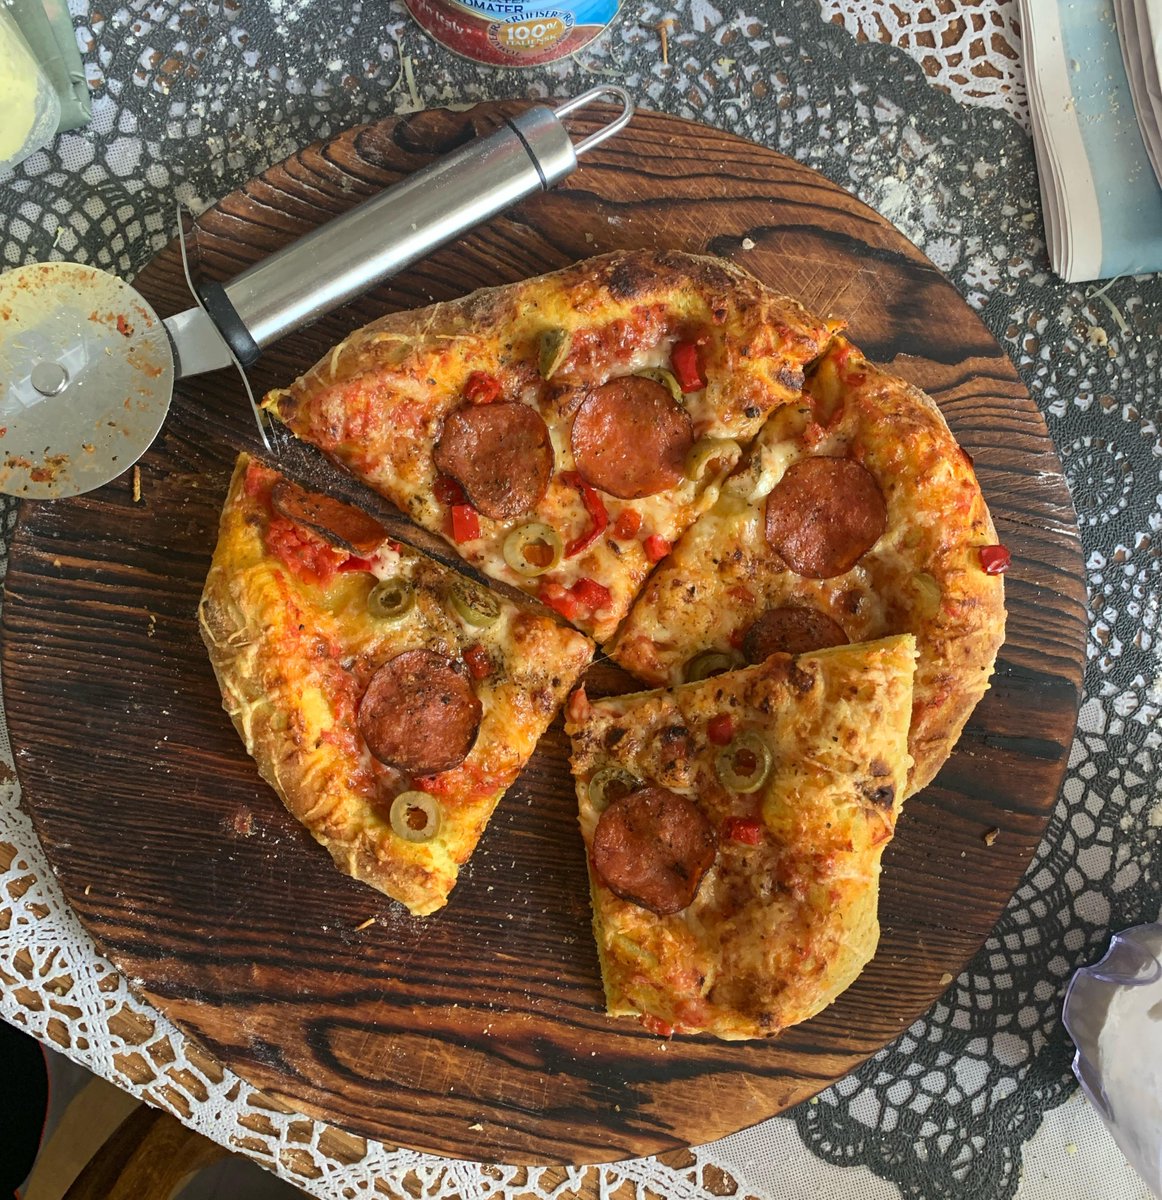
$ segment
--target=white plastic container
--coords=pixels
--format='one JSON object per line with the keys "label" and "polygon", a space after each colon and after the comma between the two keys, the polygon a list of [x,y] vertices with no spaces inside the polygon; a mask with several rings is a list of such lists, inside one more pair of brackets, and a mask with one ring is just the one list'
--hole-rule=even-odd
{"label": "white plastic container", "polygon": [[0,0],[0,172],[10,169],[52,140],[56,133],[61,113],[59,100],[48,78],[29,49],[14,19]]}

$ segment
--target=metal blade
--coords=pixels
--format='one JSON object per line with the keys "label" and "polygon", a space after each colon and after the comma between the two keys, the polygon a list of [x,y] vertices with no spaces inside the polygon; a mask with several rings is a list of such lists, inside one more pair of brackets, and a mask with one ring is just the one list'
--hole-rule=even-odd
{"label": "metal blade", "polygon": [[162,424],[172,396],[173,356],[161,320],[135,290],[113,275],[76,263],[54,262],[18,267],[0,276],[0,492],[39,500],[76,495],[107,483],[130,467],[152,443]]}
{"label": "metal blade", "polygon": [[196,307],[164,319],[163,323],[169,335],[175,359],[175,378],[179,379],[235,365],[230,350],[213,322],[203,309]]}

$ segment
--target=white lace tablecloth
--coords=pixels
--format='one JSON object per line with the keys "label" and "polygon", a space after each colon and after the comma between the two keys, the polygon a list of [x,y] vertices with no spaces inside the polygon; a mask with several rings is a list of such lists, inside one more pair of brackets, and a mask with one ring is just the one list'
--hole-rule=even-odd
{"label": "white lace tablecloth", "polygon": [[[1009,352],[1045,415],[1066,467],[1083,528],[1092,610],[1086,697],[1065,787],[1044,843],[992,938],[929,1013],[856,1073],[782,1118],[693,1151],[593,1169],[478,1167],[371,1143],[286,1110],[219,1065],[129,990],[66,906],[19,802],[10,766],[0,768],[0,1015],[109,1079],[322,1197],[648,1197],[908,1198],[1146,1200],[1147,1196],[1073,1086],[1059,1017],[1062,989],[1075,967],[1101,956],[1111,930],[1158,917],[1161,891],[1152,849],[1162,823],[1159,630],[1162,461],[1158,430],[1162,287],[1157,279],[1118,280],[1100,291],[1066,286],[1048,273],[1027,118],[1014,0],[768,0],[629,4],[611,32],[575,60],[523,74],[478,68],[442,51],[411,23],[399,3],[317,0],[133,0],[107,5],[69,0],[95,103],[92,127],[65,136],[0,181],[0,250],[3,266],[52,257],[89,261],[129,276],[172,236],[173,197],[200,208],[307,142],[391,112],[514,95],[577,94],[599,77],[627,85],[644,104],[729,129],[800,158],[851,189],[897,224],[949,275]],[[7,505],[4,545],[15,517]]]}

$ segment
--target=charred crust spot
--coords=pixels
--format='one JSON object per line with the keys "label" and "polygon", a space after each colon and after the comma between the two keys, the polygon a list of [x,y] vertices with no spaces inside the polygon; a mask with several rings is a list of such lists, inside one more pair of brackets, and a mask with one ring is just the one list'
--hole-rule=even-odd
{"label": "charred crust spot", "polygon": [[788,681],[793,688],[800,693],[804,694],[811,691],[816,681],[816,675],[811,671],[801,669],[796,663],[792,663],[789,668],[788,675]]}
{"label": "charred crust spot", "polygon": [[757,419],[761,414],[761,408],[757,405],[748,405],[744,410],[744,416],[750,419]]}
{"label": "charred crust spot", "polygon": [[673,747],[687,744],[689,737],[689,730],[685,725],[675,724],[661,728],[657,736],[660,742],[666,746]]}
{"label": "charred crust spot", "polygon": [[891,808],[895,797],[895,790],[892,784],[883,784],[877,785],[867,782],[861,782],[858,788],[866,800],[876,807],[887,809]]}
{"label": "charred crust spot", "polygon": [[714,308],[712,311],[712,318],[715,324],[720,324],[724,323],[727,317],[727,308],[719,306]]}
{"label": "charred crust spot", "polygon": [[657,275],[651,264],[639,257],[627,257],[619,260],[612,265],[608,279],[608,287],[611,295],[616,299],[629,300],[647,293],[656,282]]}
{"label": "charred crust spot", "polygon": [[801,390],[804,382],[804,373],[802,369],[785,366],[778,371],[777,379],[780,384],[790,390],[795,391]]}
{"label": "charred crust spot", "polygon": [[625,736],[627,732],[625,728],[614,726],[606,731],[603,740],[603,746],[608,751],[613,751]]}
{"label": "charred crust spot", "polygon": [[881,759],[877,758],[872,760],[869,766],[869,772],[873,777],[880,778],[891,774],[891,770],[888,764]]}

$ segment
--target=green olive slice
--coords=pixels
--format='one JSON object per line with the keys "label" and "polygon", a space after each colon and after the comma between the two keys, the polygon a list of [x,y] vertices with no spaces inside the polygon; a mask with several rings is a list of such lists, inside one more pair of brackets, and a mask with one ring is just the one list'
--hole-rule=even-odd
{"label": "green olive slice", "polygon": [[704,650],[689,660],[684,668],[684,678],[686,682],[698,682],[741,666],[744,660],[737,651]]}
{"label": "green olive slice", "polygon": [[742,794],[752,793],[760,788],[769,776],[773,765],[773,754],[767,742],[758,734],[752,731],[743,731],[718,753],[715,762],[716,773],[723,785],[734,792]]}
{"label": "green olive slice", "polygon": [[566,330],[559,328],[550,328],[542,331],[539,336],[538,347],[538,366],[540,375],[547,380],[558,370],[568,355],[571,347],[571,337]]}
{"label": "green olive slice", "polygon": [[687,478],[698,482],[706,473],[709,466],[716,461],[722,462],[715,474],[725,474],[736,464],[741,456],[741,448],[735,440],[727,438],[703,437],[694,443],[687,454],[684,467]]}
{"label": "green olive slice", "polygon": [[395,622],[405,617],[414,608],[416,597],[415,589],[411,582],[401,576],[394,576],[377,583],[368,595],[367,608],[370,615],[381,620]]}
{"label": "green olive slice", "polygon": [[390,810],[390,823],[397,836],[409,842],[428,842],[437,835],[442,823],[442,812],[439,800],[427,793],[412,790],[403,792],[393,800]]}
{"label": "green olive slice", "polygon": [[503,545],[503,555],[508,565],[519,574],[531,578],[542,575],[554,569],[562,560],[564,548],[562,540],[555,530],[543,522],[531,521],[514,528],[507,536]]}
{"label": "green olive slice", "polygon": [[674,374],[668,368],[658,367],[656,368],[644,368],[634,373],[636,376],[654,381],[667,389],[678,403],[683,403],[683,392]]}
{"label": "green olive slice", "polygon": [[614,765],[607,765],[598,769],[591,778],[587,786],[588,800],[596,812],[600,813],[614,800],[638,790],[643,786],[642,781],[624,768]]}
{"label": "green olive slice", "polygon": [[489,628],[500,618],[501,608],[499,600],[490,593],[463,580],[458,580],[452,584],[448,594],[451,605],[457,615],[469,625],[476,628]]}

